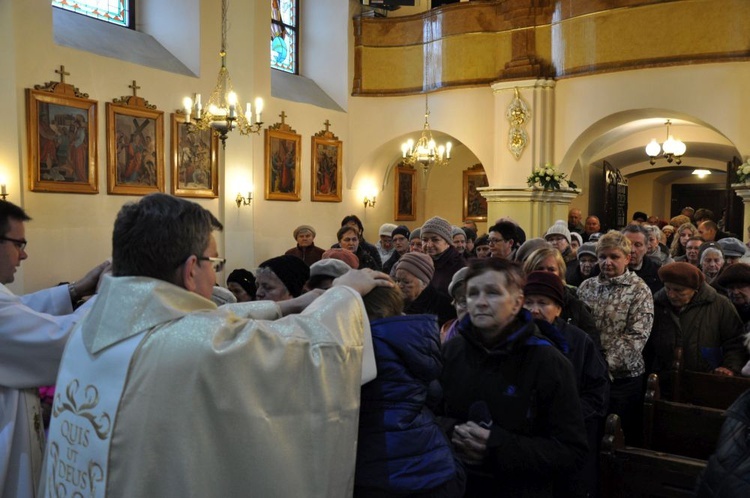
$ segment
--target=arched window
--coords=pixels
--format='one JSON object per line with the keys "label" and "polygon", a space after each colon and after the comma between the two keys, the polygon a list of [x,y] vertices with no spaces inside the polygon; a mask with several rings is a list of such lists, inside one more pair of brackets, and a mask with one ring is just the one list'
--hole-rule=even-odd
{"label": "arched window", "polygon": [[135,23],[134,6],[135,0],[51,0],[52,6],[78,13],[90,17],[132,29],[135,29]]}
{"label": "arched window", "polygon": [[294,74],[299,74],[298,61],[298,44],[299,40],[298,25],[298,0],[271,0],[272,7],[271,28],[271,67],[283,71]]}

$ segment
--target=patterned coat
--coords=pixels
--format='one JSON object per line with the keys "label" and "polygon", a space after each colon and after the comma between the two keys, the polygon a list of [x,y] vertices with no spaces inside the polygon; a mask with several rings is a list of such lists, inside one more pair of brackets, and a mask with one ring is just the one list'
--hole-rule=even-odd
{"label": "patterned coat", "polygon": [[646,373],[642,353],[651,331],[653,322],[654,306],[651,291],[644,281],[629,269],[624,274],[613,278],[607,278],[602,275],[585,280],[578,289],[578,297],[590,307],[600,333],[602,345],[611,375],[614,379],[635,377]]}

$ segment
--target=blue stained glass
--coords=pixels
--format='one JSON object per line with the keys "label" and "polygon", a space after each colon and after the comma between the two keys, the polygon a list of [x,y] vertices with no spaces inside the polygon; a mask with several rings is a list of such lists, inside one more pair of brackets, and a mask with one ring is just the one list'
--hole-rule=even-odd
{"label": "blue stained glass", "polygon": [[60,8],[82,14],[90,17],[126,27],[130,27],[130,0],[51,0],[51,5]]}
{"label": "blue stained glass", "polygon": [[297,0],[271,0],[272,6],[270,51],[271,67],[273,68],[296,74],[297,70],[297,63],[296,59],[297,49]]}
{"label": "blue stained glass", "polygon": [[290,30],[284,29],[279,36],[272,37],[271,42],[271,67],[277,69],[287,72],[296,73],[296,64],[294,47],[296,42],[296,33]]}

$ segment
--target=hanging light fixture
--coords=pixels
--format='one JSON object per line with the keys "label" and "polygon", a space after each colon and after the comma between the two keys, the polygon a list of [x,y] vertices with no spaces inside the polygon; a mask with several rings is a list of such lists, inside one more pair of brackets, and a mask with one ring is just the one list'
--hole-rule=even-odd
{"label": "hanging light fixture", "polygon": [[437,145],[432,135],[428,121],[428,118],[430,113],[428,105],[428,97],[425,93],[425,118],[423,130],[421,136],[416,143],[411,139],[401,145],[403,162],[412,166],[420,164],[426,174],[432,166],[436,166],[440,167],[449,163],[452,143],[448,142],[444,145]]}
{"label": "hanging light fixture", "polygon": [[686,146],[682,141],[674,139],[670,132],[671,121],[667,120],[665,124],[667,128],[667,140],[660,146],[656,139],[652,139],[645,149],[647,154],[650,158],[650,164],[654,165],[660,153],[666,158],[668,163],[672,163],[674,161],[677,165],[681,164],[681,158],[686,151]]}
{"label": "hanging light fixture", "polygon": [[712,174],[713,173],[709,170],[705,169],[696,169],[691,173],[694,175],[698,176],[699,179],[703,179]]}
{"label": "hanging light fixture", "polygon": [[[263,100],[259,97],[255,99],[255,109],[248,101],[244,113],[241,107],[238,108],[238,97],[233,89],[231,79],[226,64],[227,6],[227,0],[222,0],[221,27],[221,50],[219,54],[221,59],[221,66],[218,76],[216,85],[207,102],[205,108],[203,107],[200,94],[194,94],[194,98],[186,97],[182,100],[187,122],[200,129],[212,129],[217,133],[224,147],[227,134],[237,128],[241,135],[247,135],[251,133],[259,134],[262,123]],[[253,123],[253,111],[255,118]]]}

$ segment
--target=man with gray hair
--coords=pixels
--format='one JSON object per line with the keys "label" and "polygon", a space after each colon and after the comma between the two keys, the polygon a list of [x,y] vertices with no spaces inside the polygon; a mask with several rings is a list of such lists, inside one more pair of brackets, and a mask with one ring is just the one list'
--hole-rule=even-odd
{"label": "man with gray hair", "polygon": [[104,278],[97,301],[72,333],[60,367],[42,481],[43,494],[121,497],[245,496],[350,496],[353,490],[360,385],[374,377],[369,327],[361,296],[378,285],[392,286],[383,273],[353,270],[338,279],[329,291],[314,291],[284,302],[248,302],[217,307],[208,299],[223,264],[212,232],[223,227],[213,215],[196,203],[163,194],[152,194],[122,208],[115,222],[113,237],[113,276]]}

